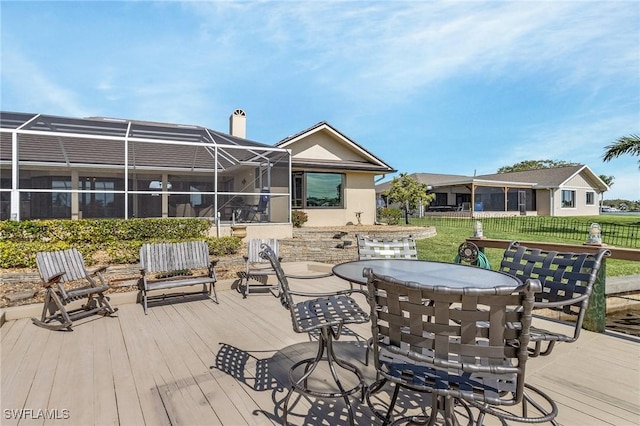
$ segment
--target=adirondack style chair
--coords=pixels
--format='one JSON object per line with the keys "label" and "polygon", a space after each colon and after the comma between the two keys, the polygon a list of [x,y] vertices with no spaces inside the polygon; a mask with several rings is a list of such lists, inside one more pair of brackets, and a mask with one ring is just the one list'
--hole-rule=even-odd
{"label": "adirondack style chair", "polygon": [[[73,321],[93,314],[110,315],[118,310],[109,304],[109,298],[102,293],[110,287],[102,274],[108,267],[103,266],[94,270],[87,270],[81,253],[76,249],[72,249],[48,252],[37,252],[36,257],[36,263],[45,288],[44,304],[41,319],[32,318],[32,322],[38,326],[53,330],[72,329]],[[72,302],[87,299],[82,306],[68,311],[66,306]],[[66,289],[65,284],[77,281],[86,281],[84,286]]]}
{"label": "adirondack style chair", "polygon": [[279,286],[275,284],[268,284],[268,277],[276,274],[268,260],[263,259],[260,255],[262,245],[265,244],[272,249],[281,262],[282,258],[278,256],[279,246],[277,239],[250,239],[247,244],[247,254],[243,256],[246,263],[245,271],[237,272],[240,279],[238,287],[238,291],[243,294],[244,299],[250,294],[250,283],[258,284],[258,289],[267,289],[273,293],[273,289]]}

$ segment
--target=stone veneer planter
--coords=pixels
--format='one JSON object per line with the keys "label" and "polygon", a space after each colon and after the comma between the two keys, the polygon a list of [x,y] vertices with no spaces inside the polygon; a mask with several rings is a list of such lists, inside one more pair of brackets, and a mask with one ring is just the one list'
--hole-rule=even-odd
{"label": "stone veneer planter", "polygon": [[378,238],[400,238],[410,235],[417,239],[429,238],[436,235],[436,227],[378,226],[364,226],[355,225],[351,226],[335,227],[293,228],[293,239],[280,239],[280,250],[279,255],[283,257],[283,262],[306,261],[312,261],[335,264],[357,259],[356,235],[360,234]]}

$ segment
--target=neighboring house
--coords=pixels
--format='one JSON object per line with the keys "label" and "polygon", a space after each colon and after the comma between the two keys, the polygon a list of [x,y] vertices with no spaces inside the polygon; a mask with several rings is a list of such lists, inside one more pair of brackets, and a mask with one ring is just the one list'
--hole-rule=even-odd
{"label": "neighboring house", "polygon": [[397,172],[393,168],[327,123],[323,121],[299,133],[286,138],[276,144],[277,148],[285,148],[291,150],[292,190],[292,208],[304,211],[308,216],[307,226],[339,226],[350,223],[374,224],[376,217],[376,201],[375,180],[377,176]]}
{"label": "neighboring house", "polygon": [[214,219],[227,226],[234,222],[274,225],[261,231],[257,226],[254,233],[273,233],[275,224],[290,234],[291,209],[302,209],[309,214],[308,226],[334,226],[355,223],[372,224],[375,219],[375,176],[396,172],[391,167],[326,123],[322,122],[273,146],[246,139],[246,114],[237,109],[230,117],[229,134],[198,126],[99,117],[77,118],[30,113],[0,112],[0,220],[15,220],[61,218],[200,217]]}
{"label": "neighboring house", "polygon": [[[599,215],[598,196],[610,188],[586,165],[571,166],[505,173],[474,176],[449,175],[421,173],[411,174],[416,179],[427,184],[431,193],[435,194],[435,200],[422,212],[426,214],[457,211],[469,212],[472,216],[535,215],[558,216]],[[387,182],[376,186],[376,192],[381,195],[391,184]]]}

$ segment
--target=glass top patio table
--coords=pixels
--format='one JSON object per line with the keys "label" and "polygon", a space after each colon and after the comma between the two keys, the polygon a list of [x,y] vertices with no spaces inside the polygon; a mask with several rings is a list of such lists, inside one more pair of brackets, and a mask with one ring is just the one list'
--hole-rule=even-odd
{"label": "glass top patio table", "polygon": [[379,275],[389,276],[399,280],[415,282],[421,285],[432,287],[468,288],[470,293],[477,289],[486,295],[487,290],[494,289],[495,294],[510,294],[524,284],[520,280],[505,273],[461,264],[403,259],[374,259],[372,260],[362,260],[342,263],[334,266],[332,270],[335,275],[348,281],[363,285],[367,285],[367,278],[363,276],[363,268],[371,268],[373,272]]}

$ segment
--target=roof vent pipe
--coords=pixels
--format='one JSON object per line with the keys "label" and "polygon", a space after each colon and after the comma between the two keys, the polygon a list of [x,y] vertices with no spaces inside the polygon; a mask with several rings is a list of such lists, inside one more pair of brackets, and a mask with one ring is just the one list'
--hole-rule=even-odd
{"label": "roof vent pipe", "polygon": [[246,113],[240,109],[236,109],[230,117],[230,135],[242,138],[246,138]]}

